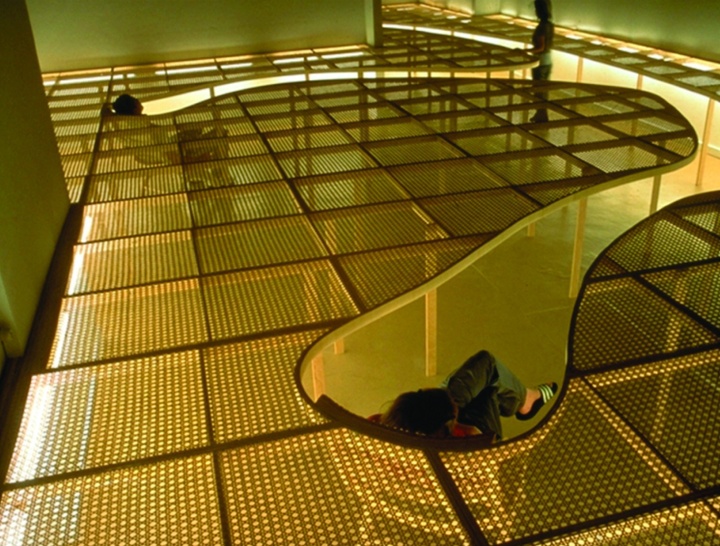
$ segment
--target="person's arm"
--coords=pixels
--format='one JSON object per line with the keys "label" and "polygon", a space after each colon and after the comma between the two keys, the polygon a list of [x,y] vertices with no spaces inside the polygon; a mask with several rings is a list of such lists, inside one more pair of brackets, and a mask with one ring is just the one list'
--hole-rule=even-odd
{"label": "person's arm", "polygon": [[458,422],[453,428],[453,435],[458,436],[467,436],[482,435],[482,431],[478,428],[472,425],[463,424]]}
{"label": "person's arm", "polygon": [[463,365],[449,376],[444,385],[452,398],[460,409],[469,403],[483,390],[491,384],[495,370],[495,361],[493,356],[487,351],[481,351],[467,360]]}
{"label": "person's arm", "polygon": [[539,35],[536,39],[536,44],[530,49],[526,50],[527,53],[535,54],[535,55],[543,53],[546,51],[546,39],[544,35]]}

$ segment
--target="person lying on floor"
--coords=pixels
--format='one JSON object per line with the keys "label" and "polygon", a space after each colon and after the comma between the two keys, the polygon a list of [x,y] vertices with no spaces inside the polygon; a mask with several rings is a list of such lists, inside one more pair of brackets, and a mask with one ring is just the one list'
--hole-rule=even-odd
{"label": "person lying on floor", "polygon": [[[203,162],[227,158],[229,154],[228,145],[224,138],[228,136],[228,131],[223,127],[187,127],[177,130],[171,126],[159,125],[146,121],[147,129],[152,129],[151,138],[151,144],[168,144],[176,142],[189,143],[183,150],[183,158],[185,163]],[[130,94],[121,94],[110,104],[105,104],[101,111],[101,116],[143,116],[144,106],[140,100]],[[145,145],[145,141],[141,139],[135,142],[132,135],[124,137],[133,147],[140,147]],[[215,138],[209,146],[199,146],[189,142]],[[182,160],[177,153],[170,153],[169,159],[171,163],[178,163]],[[149,158],[150,163],[158,161],[162,163],[165,159],[153,157]],[[229,174],[222,179],[230,179]],[[140,161],[146,163],[149,161]]]}
{"label": "person lying on floor", "polygon": [[382,425],[432,437],[460,437],[483,434],[497,440],[502,438],[502,428],[500,416],[513,417],[522,421],[532,419],[546,403],[554,397],[558,390],[557,383],[542,384],[535,388],[528,388],[501,362],[486,350],[482,350],[468,359],[464,364],[450,374],[440,387],[408,392],[398,395],[386,412],[370,416],[370,420]]}

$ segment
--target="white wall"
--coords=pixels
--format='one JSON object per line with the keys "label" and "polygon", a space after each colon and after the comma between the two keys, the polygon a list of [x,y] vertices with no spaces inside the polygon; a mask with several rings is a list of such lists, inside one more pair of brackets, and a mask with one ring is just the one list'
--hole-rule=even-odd
{"label": "white wall", "polygon": [[[563,26],[623,39],[704,58],[720,61],[720,43],[717,38],[720,21],[720,2],[716,0],[553,0],[554,23]],[[528,0],[501,0],[501,11],[507,14],[534,17],[533,3]]]}
{"label": "white wall", "polygon": [[3,340],[3,345],[10,356],[19,356],[24,350],[54,251],[69,205],[62,169],[43,87],[24,0],[3,0],[3,14],[0,18],[0,51],[14,53],[4,55],[0,64],[0,101],[7,106],[0,117],[0,136],[3,144],[0,148],[0,328],[9,329],[11,336]]}
{"label": "white wall", "polygon": [[167,60],[187,59],[243,53],[362,43],[366,41],[365,0],[90,0],[26,0],[35,38],[41,69],[45,72],[51,71],[145,63]]}

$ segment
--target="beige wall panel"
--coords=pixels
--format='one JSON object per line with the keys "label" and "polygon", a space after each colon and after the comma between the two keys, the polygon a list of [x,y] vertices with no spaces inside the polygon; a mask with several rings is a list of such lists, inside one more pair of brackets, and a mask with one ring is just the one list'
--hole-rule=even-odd
{"label": "beige wall panel", "polygon": [[27,340],[53,252],[69,206],[68,198],[46,99],[43,89],[24,0],[7,0],[3,6],[3,15],[0,19],[0,50],[15,53],[5,55],[0,66],[0,102],[8,106],[0,117],[0,137],[3,144],[0,148],[0,286],[0,326],[11,331],[11,335],[2,342],[6,350],[12,357],[21,354]]}
{"label": "beige wall panel", "polygon": [[356,0],[274,0],[268,1],[246,0],[67,0],[27,0],[42,71],[53,71],[218,56],[231,54],[362,43],[366,42],[365,2]]}

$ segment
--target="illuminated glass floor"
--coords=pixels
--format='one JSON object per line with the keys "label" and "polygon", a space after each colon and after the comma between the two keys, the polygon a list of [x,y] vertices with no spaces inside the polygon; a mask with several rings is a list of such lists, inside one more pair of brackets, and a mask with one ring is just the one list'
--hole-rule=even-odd
{"label": "illuminated glass floor", "polygon": [[[344,81],[286,84],[233,94],[174,113],[144,118],[99,120],[100,105],[123,91],[148,99],[226,77],[324,69],[329,60],[312,52],[278,64],[268,57],[98,72],[83,82],[78,75],[48,75],[48,97],[78,221],[72,262],[43,371],[35,374],[0,500],[1,536],[7,544],[172,544],[387,544],[573,543],[563,535],[579,533],[589,540],[612,533],[630,545],[638,528],[646,544],[679,542],[687,534],[717,544],[717,469],[701,467],[697,484],[678,474],[648,439],[600,396],[594,378],[569,380],[557,412],[535,433],[485,451],[455,451],[438,444],[415,450],[403,434],[383,430],[356,432],[352,416],[339,420],[315,407],[297,384],[298,366],[307,350],[332,331],[375,319],[389,302],[400,303],[459,272],[523,227],[581,197],[681,167],[691,160],[698,144],[690,125],[669,103],[641,91],[554,82],[540,89],[520,79],[422,79],[410,81]],[[422,38],[425,49],[455,52],[443,38]],[[529,120],[540,107],[548,110],[550,123],[534,124]],[[385,49],[407,63],[409,56],[389,39]],[[473,44],[475,58],[492,59]]]}

